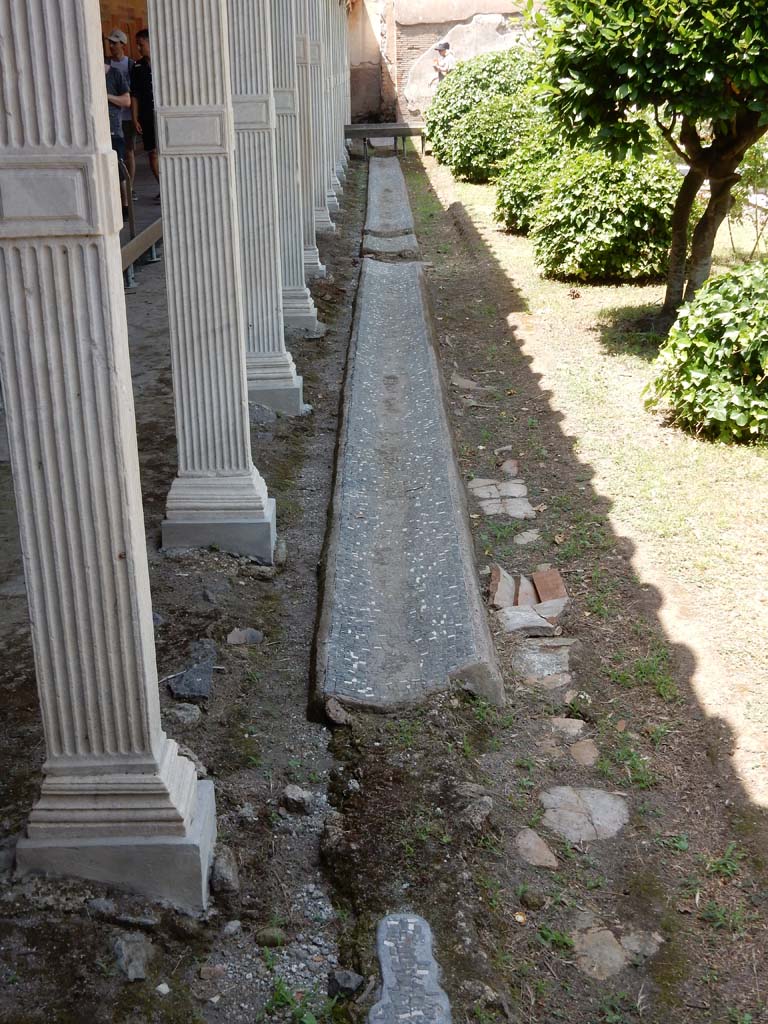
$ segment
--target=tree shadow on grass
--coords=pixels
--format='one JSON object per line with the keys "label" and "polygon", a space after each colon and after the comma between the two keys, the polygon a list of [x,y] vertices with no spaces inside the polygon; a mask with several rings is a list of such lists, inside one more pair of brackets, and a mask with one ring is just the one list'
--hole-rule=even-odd
{"label": "tree shadow on grass", "polygon": [[611,355],[632,355],[649,362],[655,360],[662,346],[666,340],[667,334],[659,322],[659,308],[657,304],[646,304],[641,306],[632,306],[616,307],[606,310],[601,314],[599,327],[600,333],[599,341],[604,350]]}

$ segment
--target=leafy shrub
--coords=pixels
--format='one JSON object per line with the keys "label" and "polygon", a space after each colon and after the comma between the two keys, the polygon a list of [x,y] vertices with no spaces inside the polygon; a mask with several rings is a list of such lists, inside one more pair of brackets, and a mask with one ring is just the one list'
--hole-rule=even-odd
{"label": "leafy shrub", "polygon": [[454,125],[460,118],[482,102],[494,96],[514,96],[525,87],[531,77],[535,59],[532,51],[519,45],[505,51],[484,54],[466,61],[460,61],[451,73],[447,75],[439,85],[425,116],[427,134],[432,143],[433,154],[438,161],[445,162],[448,154],[449,136]]}
{"label": "leafy shrub", "polygon": [[605,153],[584,150],[573,152],[550,181],[534,213],[531,234],[536,259],[546,276],[566,279],[627,281],[657,278],[666,272],[671,235],[670,219],[680,184],[679,174],[666,160],[651,155],[642,160],[629,159],[613,162]]}
{"label": "leafy shrub", "polygon": [[503,97],[495,96],[486,100],[461,117],[454,125],[448,137],[445,160],[454,176],[478,183],[486,182],[497,173],[499,164],[520,145],[527,133],[531,118],[525,100],[519,97]]}
{"label": "leafy shrub", "polygon": [[678,319],[660,353],[656,364],[657,376],[648,388],[647,406],[653,409],[668,408],[677,424],[703,437],[722,441],[745,442],[768,439],[768,263],[759,260],[710,279],[700,290],[691,303],[681,308]]}
{"label": "leafy shrub", "polygon": [[549,181],[556,172],[561,159],[557,152],[558,144],[552,133],[552,127],[542,112],[536,111],[529,119],[525,136],[504,161],[497,178],[495,217],[507,230],[526,234],[530,228],[533,213],[544,192]]}

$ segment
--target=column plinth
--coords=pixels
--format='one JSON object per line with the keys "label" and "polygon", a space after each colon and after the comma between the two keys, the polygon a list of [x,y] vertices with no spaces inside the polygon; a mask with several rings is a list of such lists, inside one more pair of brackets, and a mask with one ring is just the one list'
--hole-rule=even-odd
{"label": "column plinth", "polygon": [[70,58],[60,67],[61,81],[28,73],[49,61],[45,0],[10,0],[0,12],[0,64],[16,84],[0,111],[0,357],[38,685],[47,753],[41,792],[17,851],[17,871],[72,875],[127,888],[195,911],[204,908],[216,826],[213,790],[197,783],[195,768],[161,729],[157,677],[119,241],[121,223],[116,159],[111,149],[104,84],[99,6],[96,0],[58,0],[59,43]]}
{"label": "column plinth", "polygon": [[237,194],[246,322],[246,368],[249,399],[292,415],[304,412],[302,379],[297,373],[292,357],[285,349],[282,292],[282,237],[279,211],[276,154],[276,119],[273,84],[271,7],[269,2],[257,6],[252,0],[227,0],[229,19],[230,68],[235,121]]}
{"label": "column plinth", "polygon": [[299,107],[296,0],[271,0],[272,28],[272,74],[276,121],[275,133],[281,248],[283,318],[286,326],[313,338],[323,336],[324,328],[318,321],[316,306],[305,283],[304,264],[303,193]]}
{"label": "column plinth", "polygon": [[[229,31],[226,0],[150,0],[154,89],[158,127],[170,333],[179,463],[177,477],[170,490],[162,533],[165,548],[212,546],[272,563],[275,528],[274,504],[252,462],[246,372],[246,351],[254,306],[245,317],[245,289],[236,190],[237,163],[229,52]],[[200,37],[205,39],[216,61],[197,59]],[[259,117],[263,110],[256,102],[250,111],[242,105],[237,118]]]}

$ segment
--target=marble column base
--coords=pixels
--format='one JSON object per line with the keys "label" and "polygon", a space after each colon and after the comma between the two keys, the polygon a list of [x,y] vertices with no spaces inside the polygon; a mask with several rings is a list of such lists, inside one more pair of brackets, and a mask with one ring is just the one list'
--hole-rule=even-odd
{"label": "marble column base", "polygon": [[81,878],[140,893],[150,898],[166,901],[185,911],[195,913],[203,911],[208,904],[208,880],[216,838],[216,813],[213,781],[205,780],[197,782],[197,798],[190,827],[187,836],[135,837],[114,837],[79,839],[21,839],[16,850],[17,874],[23,875],[32,873]]}
{"label": "marble column base", "polygon": [[192,517],[185,518],[178,513],[173,519],[165,519],[162,524],[162,549],[199,548],[214,547],[226,552],[252,557],[262,564],[271,565],[274,561],[274,549],[276,538],[276,515],[275,500],[270,498],[262,515],[254,514],[251,518],[236,517],[226,518],[226,513],[212,514],[206,518]]}
{"label": "marble column base", "polygon": [[336,232],[336,226],[331,218],[328,205],[321,207],[315,207],[315,229],[317,234],[331,234]]}
{"label": "marble column base", "polygon": [[335,169],[331,176],[331,189],[334,195],[338,198],[340,198],[343,192],[342,184]]}
{"label": "marble column base", "polygon": [[321,337],[325,335],[325,327],[318,321],[316,308],[308,289],[304,288],[284,288],[282,292],[283,306],[283,319],[285,327],[294,331],[302,331],[306,336]]}
{"label": "marble column base", "polygon": [[316,246],[304,247],[304,273],[306,281],[326,277],[326,267],[320,262],[319,252]]}
{"label": "marble column base", "polygon": [[338,198],[336,194],[333,190],[329,190],[327,194],[327,208],[331,214],[338,213],[340,210],[340,206]]}
{"label": "marble column base", "polygon": [[340,161],[336,169],[336,175],[339,181],[342,186],[346,183],[346,169],[344,164]]}
{"label": "marble column base", "polygon": [[289,416],[295,416],[304,415],[309,411],[303,400],[303,377],[297,376],[293,382],[287,384],[267,379],[259,381],[249,381],[248,388],[249,401],[253,402]]}

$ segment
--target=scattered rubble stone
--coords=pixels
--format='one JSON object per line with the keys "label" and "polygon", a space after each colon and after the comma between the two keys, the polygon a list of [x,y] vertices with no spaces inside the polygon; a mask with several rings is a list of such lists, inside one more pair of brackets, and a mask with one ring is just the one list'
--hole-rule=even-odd
{"label": "scattered rubble stone", "polygon": [[236,918],[227,922],[222,929],[222,935],[227,938],[236,936],[242,933],[242,922]]}
{"label": "scattered rubble stone", "polygon": [[546,810],[543,819],[544,824],[571,842],[591,841],[611,837],[619,832],[630,818],[626,800],[622,797],[598,789],[563,786],[544,791],[541,795],[541,801]]}
{"label": "scattered rubble stone", "polygon": [[534,607],[537,613],[554,624],[567,608],[570,602],[568,597],[564,597],[536,604]]}
{"label": "scattered rubble stone", "polygon": [[501,464],[500,468],[502,473],[509,477],[517,477],[519,473],[519,460],[515,459],[507,459]]}
{"label": "scattered rubble stone", "polygon": [[279,538],[276,543],[273,557],[275,566],[279,566],[281,567],[285,565],[287,561],[287,544],[285,538]]}
{"label": "scattered rubble stone", "polygon": [[87,906],[88,910],[94,915],[98,917],[109,918],[115,917],[118,912],[117,904],[113,899],[103,898],[96,898],[88,901]]}
{"label": "scattered rubble stone", "polygon": [[228,847],[221,844],[217,846],[211,874],[211,889],[216,893],[233,893],[239,891],[240,886],[238,869],[234,852]]}
{"label": "scattered rubble stone", "polygon": [[214,980],[226,976],[227,970],[225,964],[203,964],[199,970],[199,977],[203,980]]}
{"label": "scattered rubble stone", "polygon": [[504,608],[497,613],[497,618],[504,632],[509,635],[516,634],[527,637],[546,637],[555,635],[558,627],[543,617],[533,608],[513,606]]}
{"label": "scattered rubble stone", "polygon": [[493,564],[490,570],[491,574],[489,594],[491,607],[498,609],[502,609],[515,604],[516,585],[512,576],[497,564]]}
{"label": "scattered rubble stone", "polygon": [[184,702],[180,702],[168,708],[166,714],[183,725],[192,725],[197,723],[202,717],[202,711],[197,705]]}
{"label": "scattered rubble stone", "polygon": [[153,623],[153,627],[157,628],[164,625],[165,621],[163,617],[157,612],[153,612],[152,615]]}
{"label": "scattered rubble stone", "polygon": [[459,820],[464,824],[474,831],[478,832],[482,831],[493,808],[493,802],[490,796],[485,795],[470,803],[464,810],[460,816]]}
{"label": "scattered rubble stone", "polygon": [[283,807],[291,813],[297,814],[308,815],[312,813],[313,799],[313,794],[309,791],[302,788],[294,784],[288,784],[283,791],[280,802]]}
{"label": "scattered rubble stone", "polygon": [[520,902],[526,909],[533,910],[538,910],[543,908],[547,902],[547,895],[542,891],[534,887],[526,887],[522,892],[520,896]]}
{"label": "scattered rubble stone", "polygon": [[515,544],[522,546],[528,545],[536,542],[540,537],[540,531],[534,528],[529,530],[523,531],[515,536],[513,539]]}
{"label": "scattered rubble stone", "polygon": [[540,602],[546,602],[563,598],[567,598],[567,592],[561,576],[557,569],[548,568],[544,570],[534,572],[532,578]]}
{"label": "scattered rubble stone", "polygon": [[593,767],[599,759],[599,750],[596,743],[590,739],[586,739],[578,742],[571,746],[569,752],[574,761],[578,764],[584,767]]}
{"label": "scattered rubble stone", "polygon": [[330,998],[342,997],[343,998],[349,998],[355,995],[362,986],[365,980],[364,977],[351,970],[339,969],[330,972],[328,976],[328,986],[327,991]]}
{"label": "scattered rubble stone", "polygon": [[261,946],[272,948],[280,947],[286,945],[288,941],[288,937],[285,931],[281,928],[274,926],[269,926],[260,929],[255,932],[254,937],[255,942]]}
{"label": "scattered rubble stone", "polygon": [[189,747],[179,742],[178,747],[178,753],[182,756],[187,758],[192,762],[195,767],[198,780],[208,778],[208,772],[206,767],[200,760],[197,754]]}
{"label": "scattered rubble stone", "polygon": [[249,802],[245,802],[237,811],[238,817],[241,821],[254,821],[256,818],[256,813],[253,804]]}
{"label": "scattered rubble stone", "polygon": [[456,372],[453,372],[451,379],[451,385],[461,390],[482,391],[486,391],[490,389],[469,378],[463,377]]}
{"label": "scattered rubble stone", "polygon": [[154,950],[151,940],[141,933],[124,933],[116,938],[114,944],[114,951],[118,968],[122,971],[129,981],[140,981],[146,979],[148,962],[152,957]]}
{"label": "scattered rubble stone", "polygon": [[644,960],[654,956],[664,942],[662,936],[654,932],[634,931],[620,937],[620,942],[624,949],[632,955],[635,960]]}
{"label": "scattered rubble stone", "polygon": [[558,867],[558,860],[545,840],[538,835],[535,831],[529,828],[525,828],[516,836],[515,845],[517,851],[524,861],[533,866],[555,869]]}
{"label": "scattered rubble stone", "polygon": [[257,645],[263,642],[264,638],[264,633],[258,630],[249,627],[247,628],[237,628],[232,630],[227,637],[227,644],[235,646],[243,645],[252,646]]}
{"label": "scattered rubble stone", "polygon": [[583,732],[586,726],[585,722],[579,719],[568,718],[564,717],[554,717],[550,719],[550,726],[554,732],[569,738],[576,738]]}
{"label": "scattered rubble stone", "polygon": [[352,717],[344,708],[337,698],[331,697],[326,701],[325,708],[326,714],[328,718],[334,725],[343,726],[349,725],[352,721]]}
{"label": "scattered rubble stone", "polygon": [[519,645],[512,653],[513,668],[523,677],[545,678],[568,673],[570,664],[570,655],[577,641],[569,638],[533,639]]}
{"label": "scattered rubble stone", "polygon": [[175,699],[188,702],[196,703],[209,698],[211,693],[213,672],[217,657],[217,649],[215,643],[209,639],[204,639],[191,644],[189,653],[193,663],[191,667],[185,671],[172,677],[168,683],[169,688]]}
{"label": "scattered rubble stone", "polygon": [[573,936],[575,961],[579,969],[590,977],[603,981],[617,974],[627,965],[628,959],[627,954],[610,930],[602,927],[596,927],[580,932],[575,932]]}
{"label": "scattered rubble stone", "polygon": [[157,985],[155,990],[160,996],[164,997],[170,994],[170,986],[165,982],[163,982]]}

